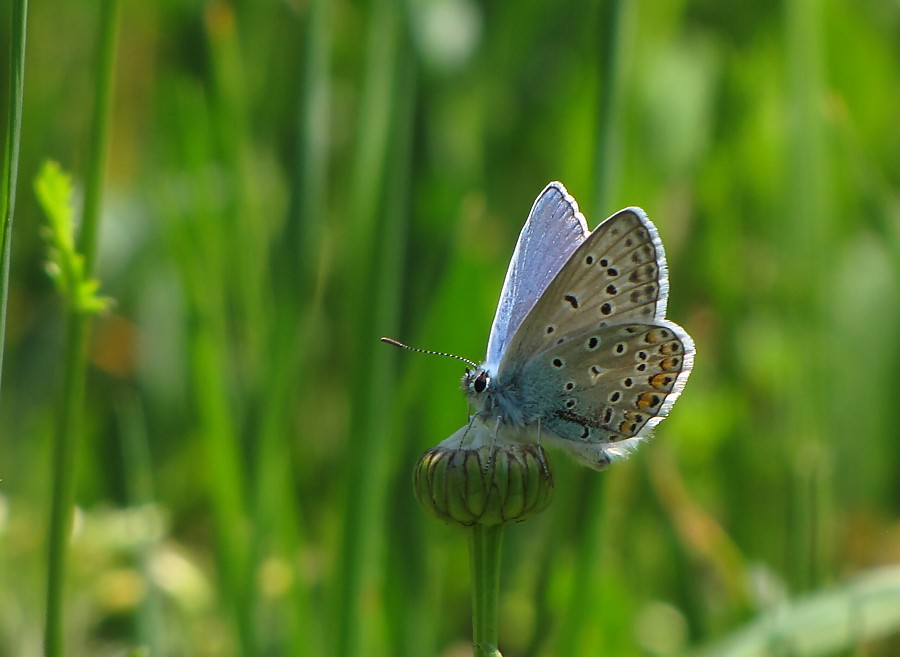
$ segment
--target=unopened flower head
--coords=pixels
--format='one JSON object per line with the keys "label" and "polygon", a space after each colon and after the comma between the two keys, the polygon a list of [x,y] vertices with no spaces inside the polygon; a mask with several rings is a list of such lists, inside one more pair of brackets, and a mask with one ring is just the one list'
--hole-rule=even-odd
{"label": "unopened flower head", "polygon": [[544,510],[551,500],[553,485],[552,471],[544,449],[537,442],[524,442],[498,439],[493,427],[476,418],[472,422],[438,445],[426,451],[419,460],[414,471],[414,485],[417,497],[426,510],[440,519],[466,526],[478,524],[490,525],[513,521],[522,521]]}

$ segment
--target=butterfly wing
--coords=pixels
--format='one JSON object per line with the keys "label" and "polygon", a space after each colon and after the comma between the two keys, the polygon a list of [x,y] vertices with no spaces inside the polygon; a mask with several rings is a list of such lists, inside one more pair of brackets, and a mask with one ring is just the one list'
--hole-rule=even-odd
{"label": "butterfly wing", "polygon": [[601,469],[614,457],[626,455],[668,413],[684,386],[693,365],[694,343],[681,327],[665,319],[668,283],[665,253],[656,229],[641,208],[625,208],[602,223],[575,250],[522,321],[504,353],[496,373],[499,385],[522,391],[520,399],[529,400],[524,415],[539,423],[541,434],[549,442],[558,444],[588,465]]}
{"label": "butterfly wing", "polygon": [[602,468],[613,458],[626,455],[665,417],[684,387],[693,365],[694,351],[693,341],[681,327],[667,320],[656,320],[654,324],[627,323],[600,327],[569,337],[531,360],[522,370],[519,380],[523,398],[534,400],[542,438],[563,448],[591,467]]}
{"label": "butterfly wing", "polygon": [[588,234],[587,224],[574,199],[560,182],[551,182],[536,199],[518,239],[506,276],[490,334],[486,360],[491,369],[495,370],[508,344],[510,337],[516,334],[523,320],[549,284]]}
{"label": "butterfly wing", "polygon": [[632,322],[651,324],[664,318],[668,288],[667,270],[664,250],[655,227],[640,208],[632,207],[620,211],[603,222],[573,251],[565,264],[542,291],[537,301],[528,304],[528,312],[518,325],[507,348],[502,353],[497,374],[525,365],[533,358],[572,337],[610,325]]}

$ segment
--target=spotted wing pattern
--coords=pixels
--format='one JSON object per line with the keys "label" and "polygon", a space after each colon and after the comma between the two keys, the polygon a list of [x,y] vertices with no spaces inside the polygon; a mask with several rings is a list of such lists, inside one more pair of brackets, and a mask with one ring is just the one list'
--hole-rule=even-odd
{"label": "spotted wing pattern", "polygon": [[613,457],[625,455],[664,418],[682,391],[693,364],[694,346],[690,337],[678,326],[666,320],[653,324],[624,324],[604,327],[572,337],[542,353],[523,369],[519,381],[523,398],[537,400],[536,412],[542,437],[557,443],[593,467],[602,467]]}
{"label": "spotted wing pattern", "polygon": [[524,405],[522,417],[549,442],[554,442],[594,468],[604,467],[612,458],[625,455],[664,418],[684,387],[693,365],[694,343],[681,327],[665,319],[669,281],[664,250],[656,228],[640,208],[631,207],[620,211],[602,223],[574,251],[521,322],[496,370],[496,389],[515,392]]}
{"label": "spotted wing pattern", "polygon": [[559,271],[527,314],[503,355],[497,373],[501,376],[505,367],[525,364],[534,357],[576,336],[608,326],[631,322],[653,323],[664,318],[668,288],[667,270],[664,251],[656,229],[641,209],[632,207],[622,210],[605,221],[573,252],[565,266]]}

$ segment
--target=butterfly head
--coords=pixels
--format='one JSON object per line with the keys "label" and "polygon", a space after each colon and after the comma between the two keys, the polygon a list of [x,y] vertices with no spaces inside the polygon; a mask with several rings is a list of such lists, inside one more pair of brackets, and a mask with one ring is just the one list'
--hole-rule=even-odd
{"label": "butterfly head", "polygon": [[466,368],[466,369],[461,381],[462,389],[473,402],[483,402],[487,392],[490,388],[491,378],[490,372],[482,366],[474,369]]}

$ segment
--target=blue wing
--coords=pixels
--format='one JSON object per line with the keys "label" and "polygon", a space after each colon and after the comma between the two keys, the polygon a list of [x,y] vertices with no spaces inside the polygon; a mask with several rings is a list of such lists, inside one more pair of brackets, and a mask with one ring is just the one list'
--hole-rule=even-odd
{"label": "blue wing", "polygon": [[495,372],[506,347],[526,316],[552,280],[589,233],[585,219],[579,210],[576,202],[560,182],[551,182],[537,198],[521,232],[508,269],[490,334],[485,366]]}

